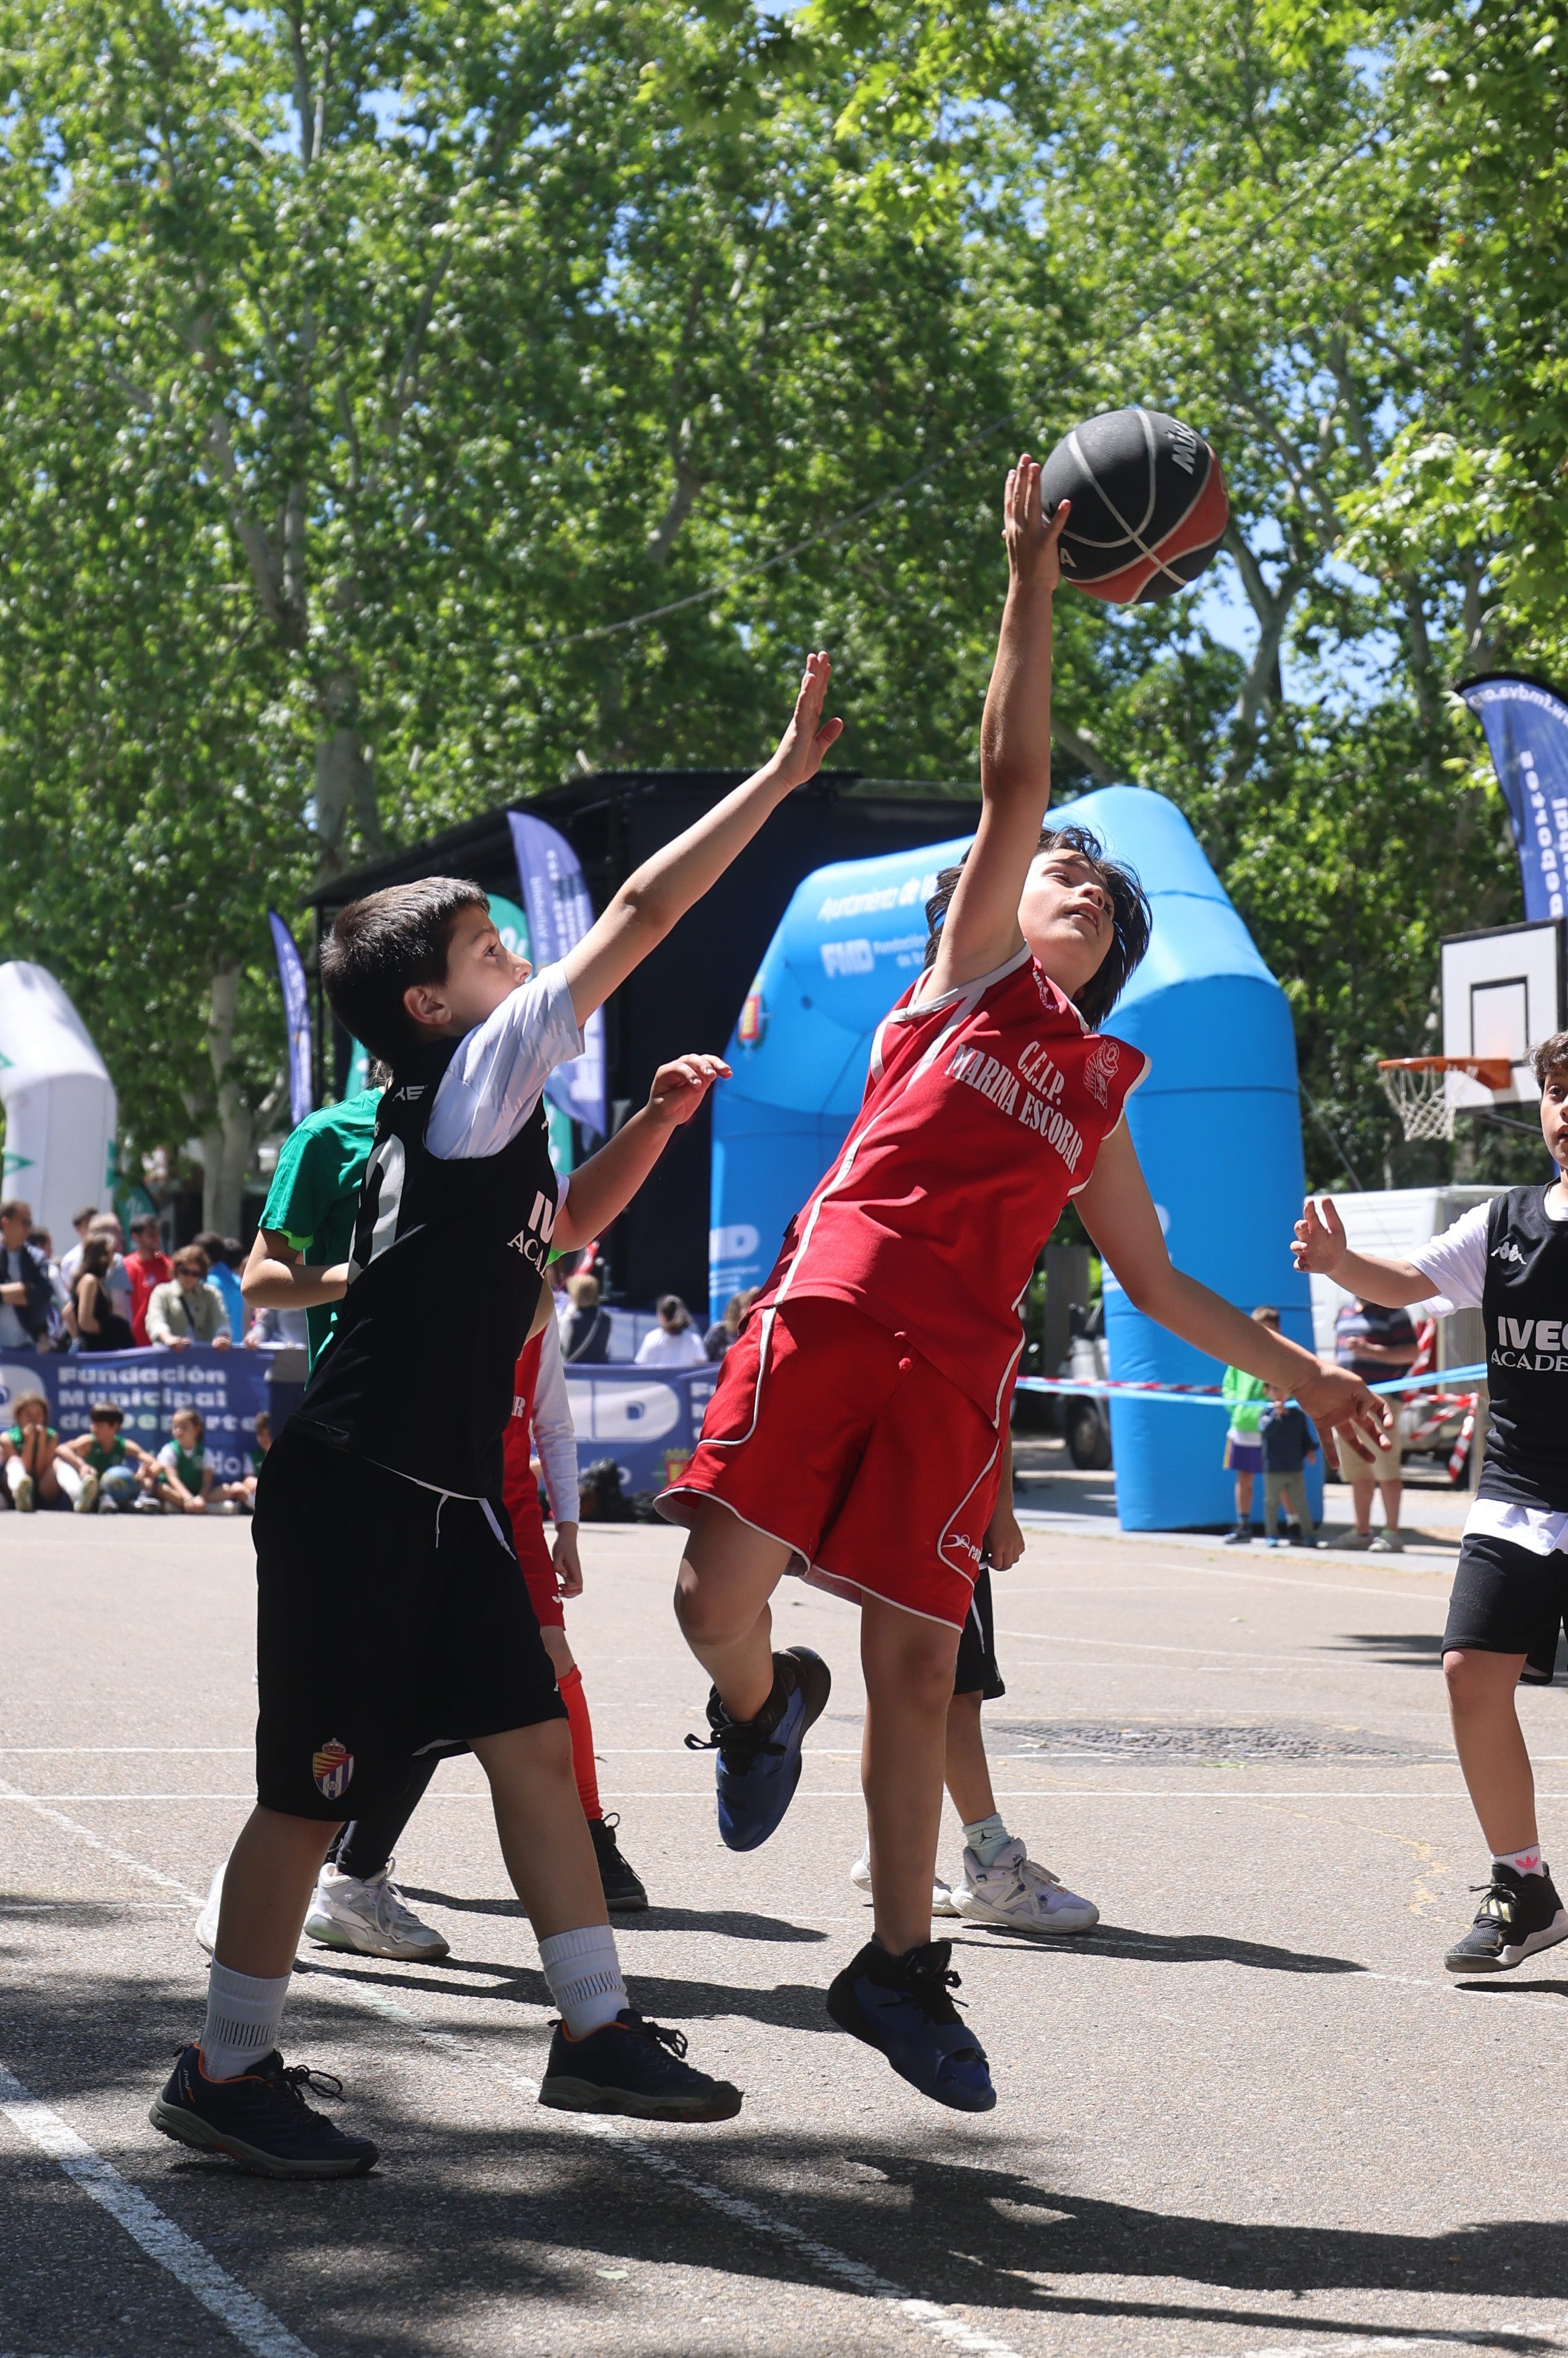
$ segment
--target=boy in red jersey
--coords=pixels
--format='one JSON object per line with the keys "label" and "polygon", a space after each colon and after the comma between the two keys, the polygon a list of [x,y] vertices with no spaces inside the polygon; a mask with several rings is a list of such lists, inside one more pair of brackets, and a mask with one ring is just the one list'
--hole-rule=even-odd
{"label": "boy in red jersey", "polygon": [[1045,521],[1036,465],[1025,455],[1009,475],[1003,511],[1010,584],[981,732],[982,812],[972,851],[933,903],[927,969],[876,1034],[863,1106],[837,1160],[786,1232],[778,1262],[724,1368],[695,1455],[659,1504],[689,1532],[676,1594],[682,1629],[715,1683],[708,1707],[722,1839],[744,1851],[773,1833],[799,1780],[802,1738],[827,1702],[828,1670],[808,1649],[773,1652],[769,1596],[789,1568],[860,1603],[867,1707],[863,1760],[877,1932],[831,1985],[828,2013],[924,2093],[953,2107],[982,2112],[996,2103],[983,2050],[951,2003],[950,1943],[929,1939],[947,1720],[957,1647],[998,1488],[1004,1412],[1023,1337],[1017,1310],[1039,1254],[1069,1195],[1133,1303],[1203,1349],[1290,1389],[1318,1423],[1383,1433],[1383,1411],[1358,1378],[1329,1368],[1173,1269],[1121,1114],[1147,1064],[1140,1051],[1096,1031],[1149,942],[1149,912],[1138,882],[1080,828],[1042,833],[1049,790],[1052,607],[1066,503]]}

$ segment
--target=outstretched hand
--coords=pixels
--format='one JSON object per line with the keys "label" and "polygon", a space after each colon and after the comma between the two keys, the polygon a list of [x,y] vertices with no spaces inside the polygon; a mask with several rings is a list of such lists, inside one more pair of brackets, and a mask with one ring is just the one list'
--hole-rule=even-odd
{"label": "outstretched hand", "polygon": [[717,1079],[730,1076],[731,1068],[720,1057],[694,1052],[660,1066],[655,1073],[646,1109],[654,1120],[672,1127],[690,1121]]}
{"label": "outstretched hand", "polygon": [[1370,1445],[1377,1454],[1389,1450],[1393,1412],[1349,1369],[1319,1364],[1318,1375],[1295,1383],[1293,1395],[1317,1428],[1335,1472],[1338,1472],[1338,1430],[1346,1431],[1365,1450]]}
{"label": "outstretched hand", "polygon": [[1064,527],[1071,513],[1071,502],[1063,500],[1049,519],[1044,514],[1041,492],[1041,466],[1024,452],[1008,474],[1004,495],[1003,531],[1011,573],[1016,580],[1054,593],[1061,579],[1059,544]]}
{"label": "outstretched hand", "polygon": [[1321,1211],[1310,1195],[1304,1203],[1303,1217],[1295,1223],[1292,1249],[1295,1269],[1332,1277],[1348,1249],[1346,1235],[1342,1221],[1330,1197],[1325,1196]]}
{"label": "outstretched hand", "polygon": [[842,733],[844,723],[838,717],[823,720],[821,715],[832,668],[827,651],[821,650],[809,654],[792,719],[778,746],[772,766],[783,783],[794,790],[815,776],[827,752]]}

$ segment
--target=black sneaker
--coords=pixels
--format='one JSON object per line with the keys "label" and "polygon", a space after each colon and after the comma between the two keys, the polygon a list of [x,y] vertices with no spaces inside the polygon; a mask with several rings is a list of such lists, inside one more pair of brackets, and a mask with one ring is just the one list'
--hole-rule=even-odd
{"label": "black sneaker", "polygon": [[798,1646],[773,1654],[774,1684],[768,1702],[752,1720],[741,1723],[729,1719],[716,1688],[711,1691],[706,1714],[712,1733],[706,1741],[687,1735],[687,1748],[717,1750],[716,1790],[719,1833],[727,1847],[741,1853],[765,1843],[781,1823],[801,1779],[803,1739],[824,1710],[832,1687],[829,1668],[811,1649]]}
{"label": "black sneaker", "polygon": [[842,2028],[884,2053],[894,2070],[921,2093],[952,2108],[979,2112],[992,2109],[997,2102],[985,2053],[976,2036],[962,2023],[948,1990],[959,1985],[959,1976],[949,1969],[953,1943],[946,1940],[927,1942],[896,1957],[874,1936],[830,1984],[826,2004],[831,2018]]}
{"label": "black sneaker", "polygon": [[1223,1543],[1227,1546],[1249,1545],[1251,1541],[1252,1533],[1250,1525],[1238,1523],[1227,1534]]}
{"label": "black sneaker", "polygon": [[645,1887],[619,1849],[614,1830],[619,1823],[618,1815],[588,1821],[606,1905],[611,1912],[636,1912],[645,1909],[648,1904]]}
{"label": "black sneaker", "polygon": [[580,2039],[570,2039],[562,2022],[557,2022],[538,2102],[556,2109],[680,2122],[711,2122],[731,2118],[741,2111],[743,2093],[730,2083],[716,2080],[684,2062],[687,2041],[681,2032],[646,2021],[629,2006],[613,2022]]}
{"label": "black sneaker", "polygon": [[1450,1973],[1472,1974],[1511,1970],[1530,1955],[1568,1938],[1568,1915],[1544,1866],[1541,1875],[1521,1875],[1508,1865],[1494,1865],[1489,1886],[1471,1887],[1486,1892],[1470,1931],[1446,1952],[1444,1963]]}
{"label": "black sneaker", "polygon": [[376,2163],[379,2149],[369,2139],[347,2136],[305,2102],[304,2088],[341,2095],[341,2082],[305,2066],[286,2067],[275,2050],[246,2073],[233,2080],[213,2081],[205,2074],[198,2045],[191,2043],[179,2050],[173,2074],[148,2114],[151,2125],[162,2134],[197,2149],[224,2153],[252,2173],[277,2179],[319,2179],[362,2175]]}

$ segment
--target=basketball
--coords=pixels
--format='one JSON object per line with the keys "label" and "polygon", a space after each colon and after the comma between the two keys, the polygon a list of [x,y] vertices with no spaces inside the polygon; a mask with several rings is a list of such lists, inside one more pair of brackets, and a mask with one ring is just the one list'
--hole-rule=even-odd
{"label": "basketball", "polygon": [[1101,600],[1122,605],[1169,597],[1193,583],[1211,563],[1228,519],[1228,497],[1217,457],[1204,438],[1173,416],[1136,406],[1095,416],[1068,434],[1054,449],[1041,471],[1043,510],[1050,515],[1064,498],[1071,501],[1072,513],[1059,546],[1063,579]]}

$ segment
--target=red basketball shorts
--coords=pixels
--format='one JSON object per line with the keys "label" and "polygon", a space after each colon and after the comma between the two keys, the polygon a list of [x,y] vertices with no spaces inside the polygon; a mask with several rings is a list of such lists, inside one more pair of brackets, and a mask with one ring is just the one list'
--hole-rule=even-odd
{"label": "red basketball shorts", "polygon": [[976,1404],[900,1335],[848,1304],[808,1296],[752,1317],[725,1358],[696,1453],[655,1504],[667,1520],[690,1524],[697,1498],[712,1497],[742,1520],[795,1551],[790,1569],[856,1603],[868,1593],[913,1612],[961,1628],[966,1618],[1000,1480],[1000,1437]]}
{"label": "red basketball shorts", "polygon": [[537,1487],[530,1469],[530,1441],[526,1420],[515,1417],[509,1422],[504,1437],[504,1499],[516,1554],[540,1628],[565,1628],[564,1609],[546,1535]]}

